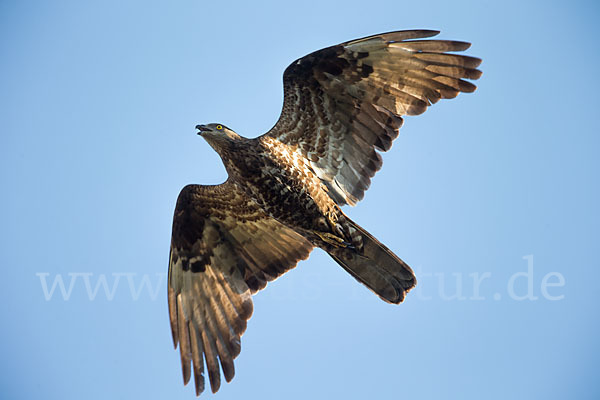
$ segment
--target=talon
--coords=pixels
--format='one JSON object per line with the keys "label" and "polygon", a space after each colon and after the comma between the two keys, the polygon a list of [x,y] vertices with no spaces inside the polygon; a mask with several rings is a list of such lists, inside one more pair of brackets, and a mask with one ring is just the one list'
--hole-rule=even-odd
{"label": "talon", "polygon": [[339,236],[344,237],[343,231],[341,226],[338,222],[338,216],[333,212],[327,212],[326,211],[325,216],[329,225],[333,231],[337,233]]}
{"label": "talon", "polygon": [[336,223],[333,227],[333,229],[337,235],[342,236],[340,237],[344,237],[346,236],[344,233],[342,226],[338,223]]}
{"label": "talon", "polygon": [[325,242],[335,247],[352,247],[352,244],[347,242],[343,239],[332,234],[327,232],[323,232],[315,231],[313,232],[318,236]]}

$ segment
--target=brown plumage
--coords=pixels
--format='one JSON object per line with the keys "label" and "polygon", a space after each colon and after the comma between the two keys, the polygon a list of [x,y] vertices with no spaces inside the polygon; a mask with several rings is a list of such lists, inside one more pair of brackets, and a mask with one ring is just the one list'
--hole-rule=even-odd
{"label": "brown plumage", "polygon": [[401,116],[420,114],[439,99],[455,97],[459,92],[473,92],[476,86],[463,79],[478,79],[482,73],[477,68],[481,59],[446,53],[466,50],[470,45],[464,42],[421,39],[437,35],[436,31],[417,30],[386,33],[352,41],[314,52],[292,63],[284,72],[284,103],[280,119],[268,133],[255,139],[246,139],[221,124],[198,125],[199,132],[220,155],[229,175],[225,183],[213,186],[189,185],[180,192],[175,211],[170,257],[168,299],[174,345],[179,345],[185,384],[194,373],[197,395],[204,390],[205,364],[213,393],[220,389],[221,371],[228,382],[234,377],[234,358],[240,353],[240,338],[252,313],[251,295],[307,257],[315,246],[323,249],[349,273],[387,302],[400,303],[416,282],[413,272],[404,262],[341,211],[340,206],[353,205],[363,198],[373,176],[383,165],[378,151],[388,151],[403,121]]}

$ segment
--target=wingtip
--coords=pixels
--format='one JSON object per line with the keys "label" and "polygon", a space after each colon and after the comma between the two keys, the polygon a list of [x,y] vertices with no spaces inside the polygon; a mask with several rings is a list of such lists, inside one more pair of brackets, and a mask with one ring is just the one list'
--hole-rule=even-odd
{"label": "wingtip", "polygon": [[189,382],[191,378],[191,371],[189,365],[187,367],[182,364],[183,378],[183,383],[185,387]]}
{"label": "wingtip", "polygon": [[406,30],[396,31],[384,33],[379,35],[385,42],[390,43],[403,41],[415,39],[420,39],[429,38],[437,35],[441,32],[437,30],[419,29],[414,30]]}
{"label": "wingtip", "polygon": [[422,29],[417,31],[421,32],[424,35],[428,35],[422,37],[432,37],[437,35],[441,33],[441,31],[439,30]]}
{"label": "wingtip", "polygon": [[468,50],[471,46],[471,44],[470,42],[460,41],[451,41],[452,43],[455,47],[452,51],[464,51]]}
{"label": "wingtip", "polygon": [[195,377],[195,391],[196,397],[199,397],[202,392],[204,391],[205,387],[205,385],[203,377]]}

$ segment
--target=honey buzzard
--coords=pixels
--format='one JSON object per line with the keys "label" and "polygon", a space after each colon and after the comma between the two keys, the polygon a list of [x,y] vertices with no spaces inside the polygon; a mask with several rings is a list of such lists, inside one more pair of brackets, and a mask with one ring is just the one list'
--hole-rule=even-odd
{"label": "honey buzzard", "polygon": [[437,31],[411,30],[386,33],[351,41],[317,51],[293,62],[284,72],[284,103],[280,118],[272,129],[260,137],[248,140],[222,124],[197,125],[198,132],[219,154],[229,175],[227,181],[219,185],[187,185],[179,194],[174,215],[168,281],[168,300],[171,326],[175,348],[179,344],[185,385],[189,381],[193,370],[197,396],[204,390],[205,363],[212,391],[217,392],[221,383],[220,369],[228,383],[234,376],[234,360],[240,352],[240,338],[253,311],[251,295],[308,257],[314,247],[322,248],[342,267],[386,302],[399,304],[417,281],[410,267],[340,210],[343,205],[354,205],[363,198],[373,176],[382,166],[381,152],[389,150],[403,122],[402,115],[418,115],[440,99],[454,98],[460,92],[473,92],[477,87],[464,79],[478,79],[481,59],[449,53],[466,50],[470,45],[466,42],[422,39],[438,35]]}

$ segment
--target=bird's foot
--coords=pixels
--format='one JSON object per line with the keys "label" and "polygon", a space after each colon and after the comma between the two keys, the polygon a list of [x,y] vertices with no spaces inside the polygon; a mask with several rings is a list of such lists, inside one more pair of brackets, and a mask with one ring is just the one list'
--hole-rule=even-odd
{"label": "bird's foot", "polygon": [[353,247],[352,244],[339,237],[327,232],[323,232],[315,231],[313,232],[323,241],[328,244],[333,245],[331,246],[342,248]]}
{"label": "bird's foot", "polygon": [[339,222],[339,218],[338,215],[333,212],[327,212],[325,215],[330,228],[339,238],[347,238],[347,236],[344,231],[342,226]]}

